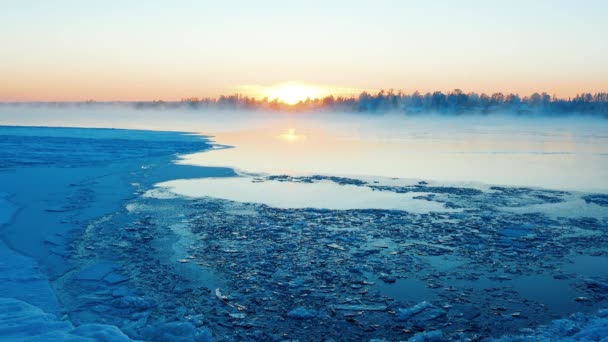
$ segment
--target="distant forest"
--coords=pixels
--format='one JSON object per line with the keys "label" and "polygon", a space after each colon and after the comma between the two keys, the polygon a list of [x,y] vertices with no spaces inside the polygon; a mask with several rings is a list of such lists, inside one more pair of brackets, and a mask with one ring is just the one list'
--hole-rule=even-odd
{"label": "distant forest", "polygon": [[520,114],[554,114],[583,113],[608,115],[608,93],[580,94],[573,98],[563,99],[557,98],[546,93],[535,93],[530,96],[521,97],[516,94],[495,93],[490,95],[474,93],[465,93],[458,89],[446,94],[439,91],[424,94],[417,92],[407,94],[390,90],[383,90],[375,94],[364,92],[357,97],[342,97],[328,96],[323,98],[307,99],[291,106],[278,100],[260,99],[240,95],[222,96],[215,98],[186,98],[179,102],[169,102],[157,101],[136,103],[137,108],[158,107],[181,107],[240,110],[293,111],[297,112],[316,111],[339,111],[348,112],[379,113],[398,112],[412,114],[429,112],[451,114],[479,113],[484,114],[507,112],[512,112]]}
{"label": "distant forest", "polygon": [[91,106],[113,104],[132,105],[139,109],[154,108],[160,109],[181,108],[220,110],[281,111],[294,112],[323,112],[398,113],[413,114],[434,113],[450,115],[472,114],[513,113],[524,115],[529,114],[559,115],[564,114],[583,114],[608,116],[608,93],[584,93],[568,99],[558,98],[543,92],[522,97],[517,94],[494,93],[490,95],[471,92],[465,93],[458,89],[446,94],[439,91],[423,94],[419,92],[408,94],[400,91],[382,90],[375,94],[364,92],[356,97],[328,96],[323,98],[307,99],[291,105],[276,99],[271,100],[267,98],[259,99],[238,94],[213,98],[185,98],[180,101],[164,101],[160,100],[139,102],[98,102],[94,101],[78,102],[35,102],[28,105],[74,106]]}

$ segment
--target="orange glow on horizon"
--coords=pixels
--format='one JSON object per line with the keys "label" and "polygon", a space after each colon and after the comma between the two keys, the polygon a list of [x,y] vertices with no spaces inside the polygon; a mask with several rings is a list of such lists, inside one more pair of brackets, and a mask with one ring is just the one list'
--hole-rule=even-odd
{"label": "orange glow on horizon", "polygon": [[445,94],[457,88],[461,89],[466,93],[472,92],[489,94],[500,92],[504,94],[515,93],[523,97],[531,95],[535,92],[544,92],[566,99],[582,93],[606,92],[605,86],[600,82],[586,82],[580,81],[562,85],[544,83],[537,86],[513,84],[504,85],[499,83],[479,86],[468,84],[456,87],[432,87],[429,81],[412,83],[420,86],[393,87],[389,86],[392,82],[388,82],[386,87],[359,88],[294,82],[287,82],[270,85],[245,85],[214,87],[201,83],[182,82],[174,78],[170,83],[175,86],[169,88],[163,85],[163,81],[156,77],[142,77],[142,81],[135,86],[128,81],[120,82],[122,79],[107,78],[102,80],[84,79],[84,75],[69,81],[45,77],[25,77],[17,82],[11,82],[6,79],[0,81],[0,102],[81,102],[90,100],[102,102],[107,101],[151,101],[155,100],[176,101],[186,98],[216,98],[222,95],[240,94],[258,99],[268,98],[292,106],[307,99],[323,98],[328,96],[343,97],[358,97],[363,91],[374,94],[383,89],[392,89],[410,94],[418,90],[422,95],[428,92],[441,91]]}
{"label": "orange glow on horizon", "polygon": [[301,101],[305,101],[307,98],[312,99],[321,97],[321,90],[318,88],[313,86],[309,86],[292,83],[288,84],[280,85],[270,88],[267,92],[267,96],[271,101],[276,99],[280,102],[285,103],[289,105],[294,105]]}
{"label": "orange glow on horizon", "polygon": [[294,82],[287,82],[270,86],[258,85],[244,85],[235,87],[234,92],[247,96],[253,97],[259,100],[266,98],[270,101],[277,101],[292,106],[300,102],[304,102],[308,99],[312,100],[317,99],[321,99],[328,96],[356,97],[364,91],[375,92],[374,90],[366,89],[338,87],[325,85],[317,85]]}

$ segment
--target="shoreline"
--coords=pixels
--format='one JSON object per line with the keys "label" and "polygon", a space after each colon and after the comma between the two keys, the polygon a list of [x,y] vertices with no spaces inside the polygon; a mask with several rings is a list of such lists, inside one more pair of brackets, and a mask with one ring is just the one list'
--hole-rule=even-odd
{"label": "shoreline", "polygon": [[[75,267],[71,259],[73,243],[83,234],[88,223],[101,217],[124,209],[124,204],[135,196],[136,183],[151,187],[155,182],[181,177],[200,177],[209,174],[230,174],[227,169],[180,166],[173,163],[177,154],[206,150],[212,146],[206,136],[188,136],[184,133],[123,130],[111,129],[92,130],[75,128],[65,128],[75,140],[81,143],[78,148],[86,148],[91,144],[106,144],[111,149],[114,137],[106,135],[125,135],[135,143],[131,151],[120,151],[121,146],[88,160],[80,158],[73,146],[57,144],[56,150],[43,157],[52,159],[53,153],[62,153],[61,157],[68,161],[67,165],[59,163],[46,165],[40,154],[31,156],[26,155],[11,159],[0,172],[0,188],[15,210],[5,222],[0,222],[2,266],[2,279],[0,286],[3,296],[23,301],[41,309],[46,313],[62,317],[67,313],[58,293],[57,282]],[[38,139],[54,138],[54,128],[34,127],[12,127],[2,126],[3,130],[15,128],[25,141],[24,147],[12,153],[19,153],[38,143]],[[158,144],[153,144],[145,151],[138,151],[139,145],[148,146],[145,142],[138,144],[139,134],[148,135],[160,134],[161,144],[175,144],[174,150],[162,146],[158,154],[154,150]],[[89,134],[101,131],[101,136],[91,138]],[[48,135],[37,136],[41,132]]]}

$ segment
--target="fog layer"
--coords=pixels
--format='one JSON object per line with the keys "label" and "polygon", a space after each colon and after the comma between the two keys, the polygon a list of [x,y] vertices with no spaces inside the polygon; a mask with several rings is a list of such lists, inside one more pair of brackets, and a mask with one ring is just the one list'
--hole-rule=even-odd
{"label": "fog layer", "polygon": [[533,186],[561,189],[593,191],[608,190],[608,143],[608,120],[597,117],[560,117],[542,116],[528,117],[508,114],[449,116],[427,114],[414,116],[399,114],[370,115],[358,113],[296,113],[237,111],[200,111],[188,109],[135,109],[130,106],[115,105],[86,107],[20,106],[0,105],[0,125],[15,125],[123,128],[180,131],[212,136],[217,144],[236,147],[186,156],[181,162],[205,166],[230,166],[247,173],[292,174],[328,174],[381,176],[455,182],[480,182],[490,184]]}

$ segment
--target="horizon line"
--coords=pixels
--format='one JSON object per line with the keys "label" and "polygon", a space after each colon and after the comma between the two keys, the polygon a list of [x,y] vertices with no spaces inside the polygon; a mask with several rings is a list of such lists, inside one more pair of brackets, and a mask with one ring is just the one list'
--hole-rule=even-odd
{"label": "horizon line", "polygon": [[598,95],[608,93],[608,90],[602,91],[587,92],[583,91],[578,93],[574,96],[563,97],[543,91],[542,92],[536,91],[526,95],[522,95],[517,92],[505,92],[501,91],[488,93],[472,91],[464,92],[458,88],[445,92],[441,90],[423,92],[419,91],[406,92],[402,90],[391,89],[372,91],[361,91],[360,93],[348,95],[330,94],[323,96],[309,97],[305,100],[290,104],[276,97],[272,98],[268,96],[256,96],[235,92],[231,94],[221,94],[217,96],[209,96],[205,97],[191,96],[167,100],[161,98],[145,99],[128,99],[106,100],[89,99],[83,100],[0,100],[0,104],[4,105],[9,104],[99,104],[124,104],[147,103],[177,103],[200,102],[217,102],[222,99],[229,98],[235,98],[252,100],[263,103],[266,102],[270,103],[274,102],[290,106],[295,106],[299,103],[306,103],[306,101],[320,101],[331,98],[349,100],[358,100],[362,95],[377,96],[383,95],[408,96],[423,96],[437,94],[449,95],[454,94],[485,96],[516,96],[522,99],[522,100],[537,95],[546,96],[550,96],[551,100],[568,101],[586,95]]}

